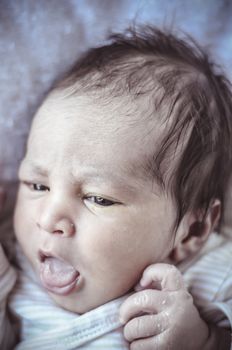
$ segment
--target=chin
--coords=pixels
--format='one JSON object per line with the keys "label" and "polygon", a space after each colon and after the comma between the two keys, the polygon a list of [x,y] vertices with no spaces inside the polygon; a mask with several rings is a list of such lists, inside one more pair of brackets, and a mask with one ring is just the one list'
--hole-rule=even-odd
{"label": "chin", "polygon": [[65,296],[60,296],[49,292],[49,295],[58,306],[70,312],[76,313],[79,314],[83,314],[101,305],[101,303],[94,302],[90,303],[85,303],[79,295]]}

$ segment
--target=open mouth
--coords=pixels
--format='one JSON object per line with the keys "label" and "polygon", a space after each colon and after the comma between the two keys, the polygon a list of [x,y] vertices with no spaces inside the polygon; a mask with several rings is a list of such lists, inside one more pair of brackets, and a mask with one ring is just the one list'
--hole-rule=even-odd
{"label": "open mouth", "polygon": [[61,295],[68,295],[73,291],[77,284],[80,279],[80,273],[71,265],[69,263],[58,257],[56,257],[42,251],[39,251],[40,269],[40,279],[43,286],[49,291],[56,294]]}

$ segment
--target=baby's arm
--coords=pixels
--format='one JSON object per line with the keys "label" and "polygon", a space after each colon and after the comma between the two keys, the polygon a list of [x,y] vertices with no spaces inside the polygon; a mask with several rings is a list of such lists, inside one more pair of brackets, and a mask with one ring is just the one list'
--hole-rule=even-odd
{"label": "baby's arm", "polygon": [[129,341],[131,350],[144,349],[142,350],[157,349],[162,350],[167,349],[174,350],[178,349],[199,350],[229,350],[231,343],[230,332],[206,323],[201,317],[193,302],[192,296],[188,292],[186,288],[181,274],[176,267],[166,264],[156,264],[148,267],[144,272],[137,292],[129,297],[121,306],[120,313],[122,321],[125,324],[124,331],[125,338]]}
{"label": "baby's arm", "polygon": [[12,349],[15,342],[15,337],[13,329],[8,319],[6,310],[7,304],[7,298],[15,283],[16,279],[16,273],[9,263],[0,244],[0,350],[7,350]]}

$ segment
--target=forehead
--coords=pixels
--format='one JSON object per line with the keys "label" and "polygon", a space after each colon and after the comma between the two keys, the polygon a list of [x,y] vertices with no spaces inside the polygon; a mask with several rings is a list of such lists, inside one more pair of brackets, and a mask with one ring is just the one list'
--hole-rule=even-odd
{"label": "forehead", "polygon": [[93,167],[110,168],[110,172],[120,172],[121,169],[127,169],[127,173],[131,175],[137,175],[148,176],[146,165],[152,157],[156,147],[156,142],[162,126],[154,126],[154,122],[145,117],[146,110],[148,109],[145,104],[133,102],[126,98],[112,98],[107,100],[102,98],[83,95],[81,96],[66,96],[61,92],[55,92],[43,103],[34,120],[31,131],[28,144],[28,154],[32,157],[41,157],[41,160],[48,163],[61,161],[64,163],[74,161],[76,166],[77,161],[88,166]]}
{"label": "forehead", "polygon": [[153,118],[149,117],[151,113],[148,99],[133,100],[128,96],[119,96],[111,97],[107,91],[104,97],[104,92],[97,95],[93,93],[88,95],[84,94],[67,95],[65,92],[60,91],[58,92],[53,92],[45,101],[40,108],[35,118],[34,124],[41,125],[44,121],[54,123],[54,119],[58,127],[62,123],[66,123],[66,126],[70,125],[79,129],[80,131],[93,125],[93,128],[89,131],[100,130],[106,136],[110,136],[111,137],[124,134],[124,137],[133,135],[134,138],[142,140],[140,136],[145,136],[149,129],[153,127]]}

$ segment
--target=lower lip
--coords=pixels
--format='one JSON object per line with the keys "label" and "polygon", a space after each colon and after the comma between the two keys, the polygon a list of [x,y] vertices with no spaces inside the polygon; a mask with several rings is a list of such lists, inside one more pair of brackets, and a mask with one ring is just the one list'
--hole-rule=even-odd
{"label": "lower lip", "polygon": [[44,280],[42,275],[40,273],[40,279],[43,286],[46,290],[52,293],[57,295],[66,296],[70,294],[75,290],[76,291],[80,289],[83,283],[83,279],[82,276],[78,275],[76,279],[69,284],[65,286],[61,287],[52,286],[46,283],[46,281]]}

